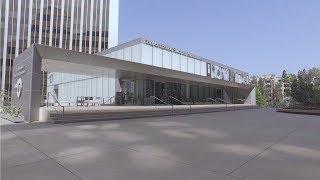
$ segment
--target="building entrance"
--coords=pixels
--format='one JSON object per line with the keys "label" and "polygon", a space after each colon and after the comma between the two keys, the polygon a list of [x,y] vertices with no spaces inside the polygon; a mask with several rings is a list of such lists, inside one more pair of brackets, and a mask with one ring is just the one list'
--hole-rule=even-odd
{"label": "building entrance", "polygon": [[155,96],[160,99],[165,99],[167,93],[166,92],[166,84],[161,82],[155,82]]}

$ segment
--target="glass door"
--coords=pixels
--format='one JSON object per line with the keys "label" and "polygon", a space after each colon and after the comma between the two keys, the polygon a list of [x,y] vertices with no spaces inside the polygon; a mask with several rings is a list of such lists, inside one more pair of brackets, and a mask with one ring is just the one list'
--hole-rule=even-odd
{"label": "glass door", "polygon": [[[163,100],[165,100],[166,94],[166,84],[161,82],[155,82],[155,96],[160,99]],[[161,104],[161,102],[156,101],[156,104]]]}

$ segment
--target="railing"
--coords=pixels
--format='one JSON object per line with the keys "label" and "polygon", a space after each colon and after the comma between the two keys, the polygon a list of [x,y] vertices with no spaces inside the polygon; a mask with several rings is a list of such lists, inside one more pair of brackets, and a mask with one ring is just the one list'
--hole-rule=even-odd
{"label": "railing", "polygon": [[217,100],[223,103],[224,104],[229,104],[227,102],[220,98],[214,98]]}
{"label": "railing", "polygon": [[49,97],[52,96],[55,103],[57,103],[61,108],[62,106],[62,118],[64,115],[65,107],[60,104],[60,103],[56,98],[51,92],[48,92],[47,99],[47,107],[49,107]]}
{"label": "railing", "polygon": [[218,103],[216,99],[212,98],[207,98],[207,100],[209,100],[215,103]]}
{"label": "railing", "polygon": [[[149,96],[152,98],[156,100],[157,100],[163,104],[168,105],[172,106],[171,107],[171,113],[173,117],[173,107],[174,109],[173,105],[167,103],[163,100],[160,99],[155,96]],[[155,105],[156,107],[156,104]]]}
{"label": "railing", "polygon": [[[110,97],[109,96],[108,101],[111,106],[112,102],[112,99],[116,97],[114,96]],[[105,104],[104,101],[103,99],[103,104]]]}
{"label": "railing", "polygon": [[220,98],[214,98],[217,100],[221,102],[223,103],[221,104],[225,104],[225,108],[227,112],[228,107],[228,103],[222,99]]}
{"label": "railing", "polygon": [[247,100],[245,99],[240,99],[240,98],[236,100],[239,102],[245,103],[244,102]]}
{"label": "railing", "polygon": [[189,105],[190,111],[192,108],[191,104],[188,104],[172,96],[170,96],[168,97],[182,104],[183,105]]}
{"label": "railing", "polygon": [[167,105],[171,105],[172,107],[172,105],[167,103],[163,100],[160,99],[155,96],[149,96],[152,98],[159,101],[163,104]]}

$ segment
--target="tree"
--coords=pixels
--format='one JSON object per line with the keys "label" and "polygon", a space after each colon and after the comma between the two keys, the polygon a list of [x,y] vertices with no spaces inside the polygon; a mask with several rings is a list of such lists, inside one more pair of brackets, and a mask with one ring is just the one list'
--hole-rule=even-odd
{"label": "tree", "polygon": [[258,78],[256,76],[252,76],[251,80],[250,84],[251,82],[251,85],[256,85],[258,81]]}
{"label": "tree", "polygon": [[264,79],[260,78],[258,81],[258,83],[256,84],[258,87],[262,95],[265,96],[266,92],[265,93],[264,83]]}
{"label": "tree", "polygon": [[307,73],[306,78],[310,84],[312,82],[314,77],[320,77],[320,68],[313,68],[309,69]]}
{"label": "tree", "polygon": [[287,70],[283,70],[282,74],[282,78],[283,82],[288,82],[289,81],[289,77],[286,71]]}
{"label": "tree", "polygon": [[312,101],[312,103],[319,106],[320,104],[320,87],[314,87],[314,95]]}
{"label": "tree", "polygon": [[292,97],[295,101],[304,105],[307,106],[313,105],[320,104],[320,92],[319,87],[315,87],[312,83],[313,78],[319,76],[320,76],[320,69],[318,68],[313,68],[308,71],[304,70],[298,72],[298,74],[297,78],[293,80],[290,87],[291,87],[291,91],[290,93]]}
{"label": "tree", "polygon": [[256,103],[258,106],[263,107],[267,105],[267,102],[266,98],[262,93],[262,88],[258,85],[255,86],[256,90]]}
{"label": "tree", "polygon": [[275,107],[281,107],[282,105],[283,100],[284,102],[284,97],[282,91],[282,83],[280,82],[276,82],[273,90],[273,99],[272,106]]}

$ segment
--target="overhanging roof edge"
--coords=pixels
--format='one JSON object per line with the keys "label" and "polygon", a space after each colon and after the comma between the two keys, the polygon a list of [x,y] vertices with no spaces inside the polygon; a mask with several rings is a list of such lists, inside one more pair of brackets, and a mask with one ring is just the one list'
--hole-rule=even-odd
{"label": "overhanging roof edge", "polygon": [[252,87],[249,85],[241,84],[233,82],[216,79],[209,77],[202,76],[188,73],[169,69],[152,66],[139,63],[131,62],[103,56],[98,55],[94,54],[87,54],[82,52],[72,51],[64,49],[42,45],[37,44],[35,47],[40,55],[43,59],[47,59],[66,62],[67,63],[73,63],[92,66],[111,68],[118,70],[122,70],[126,71],[139,73],[144,72],[149,72],[147,74],[161,76],[171,78],[181,79],[185,80],[205,83],[212,84],[216,84],[216,85],[233,87],[247,89]]}

